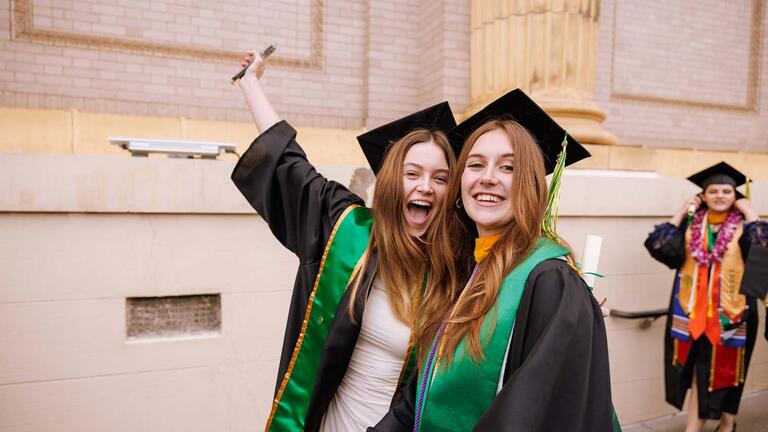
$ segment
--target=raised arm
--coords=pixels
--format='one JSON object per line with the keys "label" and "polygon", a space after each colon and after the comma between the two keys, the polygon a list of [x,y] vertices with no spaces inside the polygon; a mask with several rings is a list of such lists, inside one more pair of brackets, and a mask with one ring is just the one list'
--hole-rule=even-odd
{"label": "raised arm", "polygon": [[[339,183],[328,180],[318,173],[308,161],[304,152],[295,140],[296,132],[287,122],[281,120],[271,105],[259,80],[264,68],[261,58],[257,56],[240,82],[242,93],[257,126],[261,133],[239,160],[232,174],[232,180],[254,209],[263,217],[278,240],[299,257],[302,263],[319,261],[336,220],[346,208],[353,204],[363,204],[362,200]],[[248,59],[254,55],[249,53]]]}
{"label": "raised arm", "polygon": [[690,198],[685,201],[681,209],[675,214],[671,217],[668,223],[676,227],[680,227],[686,219],[689,213],[692,213],[701,207],[702,201],[700,194],[697,194]]}
{"label": "raised arm", "polygon": [[259,78],[265,66],[259,57],[253,63],[240,82],[242,93],[260,133],[237,163],[231,177],[236,186],[250,204],[268,224],[275,237],[287,248],[298,256],[300,264],[292,294],[277,377],[276,391],[289,365],[292,354],[302,328],[308,302],[327,241],[340,215],[352,204],[363,204],[362,200],[338,183],[324,179],[307,160],[303,150],[295,141],[296,131],[276,114],[263,90]]}
{"label": "raised arm", "polygon": [[750,201],[745,198],[735,201],[735,206],[743,215],[745,223],[743,233],[739,240],[742,256],[746,261],[750,253],[750,249],[754,246],[768,248],[768,222],[759,220],[758,216],[752,208]]}
{"label": "raised arm", "polygon": [[241,65],[244,68],[247,63],[251,63],[242,79],[239,82],[242,93],[250,112],[259,131],[264,132],[281,120],[279,116],[270,103],[261,85],[260,81],[265,69],[265,64],[262,58],[254,52],[248,52]]}
{"label": "raised arm", "polygon": [[653,258],[669,267],[671,269],[677,269],[681,267],[685,259],[685,225],[679,227],[667,222],[655,226],[653,231],[649,234],[644,244],[645,247]]}
{"label": "raised arm", "polygon": [[644,245],[652,257],[672,269],[677,269],[684,263],[685,257],[685,232],[688,214],[701,206],[702,200],[698,194],[686,200],[681,208],[668,222],[656,225],[645,241]]}

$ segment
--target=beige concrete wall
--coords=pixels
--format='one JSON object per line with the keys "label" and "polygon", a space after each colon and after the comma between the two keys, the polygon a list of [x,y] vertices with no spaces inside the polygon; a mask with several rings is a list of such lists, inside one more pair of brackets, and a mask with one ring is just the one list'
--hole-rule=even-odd
{"label": "beige concrete wall", "polygon": [[[271,401],[279,352],[297,259],[274,239],[263,220],[245,203],[228,178],[235,162],[99,156],[4,154],[0,156],[0,302],[0,344],[8,349],[0,350],[0,431],[160,431],[256,430],[264,423]],[[125,297],[206,294],[221,293],[223,322],[220,335],[137,342],[125,339]],[[325,167],[324,172],[348,185],[353,170],[349,167]]]}
{"label": "beige concrete wall", "polygon": [[[0,344],[5,347],[0,354],[0,431],[162,431],[254,430],[265,418],[270,402],[285,317],[296,260],[274,240],[264,223],[256,215],[192,215],[53,213],[1,213],[0,218],[0,286]],[[170,339],[147,343],[127,343],[125,331],[125,296],[153,296],[221,293],[223,322],[220,336]]]}
{"label": "beige concrete wall", "polygon": [[[263,221],[248,208],[228,180],[233,161],[183,160],[105,156],[0,154],[0,285],[0,345],[13,348],[0,351],[0,431],[171,430],[193,431],[258,429],[265,419],[272,395],[276,365],[296,262],[295,258],[276,242]],[[559,230],[579,252],[588,233],[605,237],[599,270],[608,277],[598,281],[594,295],[608,297],[608,306],[631,311],[663,307],[667,302],[673,273],[651,259],[641,245],[652,225],[667,218],[695,188],[682,180],[663,179],[652,173],[572,170],[565,177]],[[614,397],[622,422],[632,422],[673,412],[663,401],[661,382],[662,322],[642,331],[633,322],[607,319]],[[125,341],[125,297],[220,293],[222,297],[222,330],[220,336],[172,339],[143,343]],[[748,379],[748,392],[768,388],[768,346],[759,339]],[[755,206],[763,215],[768,214],[768,183],[759,182],[754,186]],[[347,185],[354,166],[319,168]]]}

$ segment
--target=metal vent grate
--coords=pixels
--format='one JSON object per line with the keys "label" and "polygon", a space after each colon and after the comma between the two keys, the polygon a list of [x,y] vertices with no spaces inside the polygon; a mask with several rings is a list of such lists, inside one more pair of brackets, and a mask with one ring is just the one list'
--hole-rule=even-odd
{"label": "metal vent grate", "polygon": [[135,297],[126,299],[126,335],[129,340],[141,339],[170,338],[204,335],[219,334],[221,330],[221,299],[219,293],[209,295],[194,295],[155,297]]}

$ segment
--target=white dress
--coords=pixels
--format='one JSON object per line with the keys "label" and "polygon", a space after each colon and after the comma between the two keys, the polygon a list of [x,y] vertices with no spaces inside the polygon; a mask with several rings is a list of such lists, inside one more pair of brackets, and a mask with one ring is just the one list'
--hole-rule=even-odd
{"label": "white dress", "polygon": [[363,314],[360,333],[346,373],[325,414],[320,427],[320,432],[360,432],[377,423],[388,412],[402,367],[407,348],[410,332],[409,327],[398,320],[390,308],[382,279],[377,276],[374,280],[370,294]]}

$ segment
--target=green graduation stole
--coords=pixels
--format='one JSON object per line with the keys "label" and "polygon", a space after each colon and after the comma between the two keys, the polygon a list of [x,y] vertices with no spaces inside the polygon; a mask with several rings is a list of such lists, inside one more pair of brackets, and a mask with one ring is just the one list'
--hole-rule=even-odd
{"label": "green graduation stole", "polygon": [[310,295],[302,328],[286,372],[274,400],[265,430],[269,432],[299,432],[303,430],[311,396],[314,389],[320,361],[331,324],[335,317],[337,307],[354,273],[355,268],[367,248],[371,232],[372,216],[370,209],[354,205],[346,209],[338,219],[327,243],[313,289]]}
{"label": "green graduation stole", "polygon": [[417,400],[422,404],[422,413],[418,427],[418,431],[438,432],[471,431],[496,396],[505,355],[521,298],[529,275],[534,267],[545,260],[564,256],[569,253],[566,249],[548,238],[541,237],[530,254],[503,280],[496,303],[483,320],[480,333],[485,360],[479,364],[473,363],[467,354],[465,340],[458,344],[453,356],[453,360],[447,369],[439,369],[435,374],[434,361],[428,373],[432,378],[423,395],[419,394]]}

